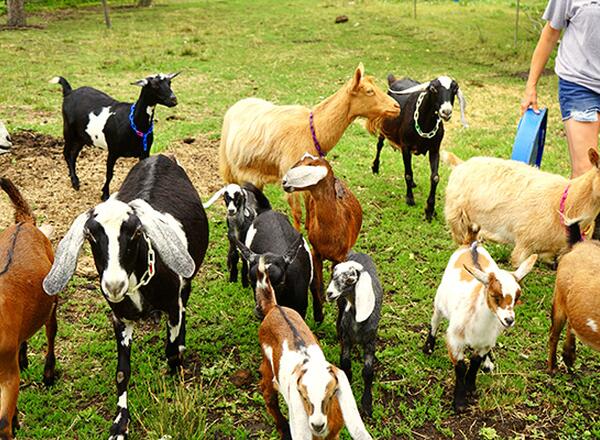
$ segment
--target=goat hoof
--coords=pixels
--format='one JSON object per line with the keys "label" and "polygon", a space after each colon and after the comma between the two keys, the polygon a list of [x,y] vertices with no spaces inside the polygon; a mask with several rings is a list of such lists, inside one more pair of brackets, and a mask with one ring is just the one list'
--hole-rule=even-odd
{"label": "goat hoof", "polygon": [[417,185],[413,180],[410,184],[411,189],[412,188],[416,188],[417,186]]}
{"label": "goat hoof", "polygon": [[415,206],[415,203],[414,198],[407,197],[406,200],[407,205],[411,206]]}
{"label": "goat hoof", "polygon": [[370,419],[372,416],[372,404],[370,403],[361,403],[361,407],[359,411],[362,418],[365,419],[365,418]]}
{"label": "goat hoof", "polygon": [[458,402],[454,401],[453,406],[455,413],[460,414],[466,412],[467,408],[467,405],[465,401]]}
{"label": "goat hoof", "polygon": [[314,311],[313,316],[314,319],[316,324],[320,324],[323,322],[324,318],[323,312],[320,310],[316,310],[318,311]]}
{"label": "goat hoof", "polygon": [[80,184],[79,180],[78,180],[70,182],[72,183],[73,190],[74,189],[78,191],[80,188]]}
{"label": "goat hoof", "polygon": [[169,369],[169,375],[173,375],[183,370],[183,365],[181,353],[178,353],[177,355],[169,357],[167,360],[168,365]]}
{"label": "goat hoof", "polygon": [[103,193],[101,196],[101,201],[105,201],[109,198],[109,194],[107,193]]}
{"label": "goat hoof", "polygon": [[429,333],[426,341],[423,347],[423,350],[424,354],[429,355],[434,351],[435,343],[435,337],[430,334]]}
{"label": "goat hoof", "polygon": [[46,373],[45,371],[42,381],[43,380],[44,385],[48,387],[54,385],[55,381],[55,373],[53,372]]}

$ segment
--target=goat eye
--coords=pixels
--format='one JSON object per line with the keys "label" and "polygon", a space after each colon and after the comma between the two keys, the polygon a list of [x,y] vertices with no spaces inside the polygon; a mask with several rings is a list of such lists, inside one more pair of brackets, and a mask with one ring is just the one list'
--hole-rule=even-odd
{"label": "goat eye", "polygon": [[370,96],[374,95],[374,90],[372,89],[367,89],[366,91],[366,95]]}

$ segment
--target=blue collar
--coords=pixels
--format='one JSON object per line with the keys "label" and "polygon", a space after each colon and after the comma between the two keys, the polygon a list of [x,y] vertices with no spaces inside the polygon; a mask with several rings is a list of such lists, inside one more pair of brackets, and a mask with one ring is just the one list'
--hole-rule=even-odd
{"label": "blue collar", "polygon": [[144,151],[145,153],[148,149],[147,137],[153,132],[153,118],[150,119],[150,126],[146,134],[138,130],[134,122],[134,114],[136,106],[136,103],[131,105],[129,116],[130,126],[131,128],[137,136],[142,138]]}

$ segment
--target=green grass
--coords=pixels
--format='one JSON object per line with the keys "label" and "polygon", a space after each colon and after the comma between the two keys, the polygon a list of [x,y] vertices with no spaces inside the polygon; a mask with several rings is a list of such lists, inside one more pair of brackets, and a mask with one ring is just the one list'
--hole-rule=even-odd
{"label": "green grass", "polygon": [[[419,3],[417,20],[412,19],[412,2],[313,0],[298,2],[270,0],[244,1],[159,1],[149,9],[112,8],[113,30],[105,30],[100,7],[33,12],[28,21],[44,28],[0,33],[1,117],[11,130],[28,129],[61,136],[60,94],[47,80],[60,73],[74,86],[93,85],[123,99],[133,100],[139,91],[129,83],[151,72],[184,71],[172,84],[181,104],[173,109],[160,109],[155,151],[167,147],[178,139],[201,134],[217,139],[223,113],[236,100],[254,95],[282,103],[314,104],[335,91],[349,77],[360,60],[382,86],[388,71],[424,80],[448,73],[458,80],[468,100],[469,129],[461,129],[456,115],[448,126],[444,147],[464,157],[482,154],[509,158],[525,81],[518,75],[526,70],[537,38],[537,25],[522,16],[519,47],[513,47],[514,5],[494,0]],[[375,438],[465,437],[470,438],[600,438],[599,355],[580,343],[575,377],[563,372],[550,378],[544,370],[554,272],[539,264],[524,282],[523,305],[518,308],[516,328],[501,337],[495,350],[497,372],[479,377],[479,406],[468,416],[455,417],[449,407],[454,376],[442,340],[431,358],[421,354],[434,294],[447,260],[455,248],[443,223],[443,196],[449,170],[442,166],[437,218],[430,225],[424,221],[423,210],[428,188],[428,161],[415,157],[416,207],[405,206],[401,155],[385,147],[379,177],[369,171],[376,140],[354,123],[329,156],[337,174],[346,180],[363,205],[365,216],[356,249],[374,256],[386,292],[377,353],[374,418],[366,423]],[[162,358],[164,327],[145,324],[134,331],[130,393],[131,439],[157,439],[169,434],[174,439],[276,437],[257,385],[260,356],[251,290],[226,282],[226,242],[222,208],[210,211],[211,243],[200,276],[196,278],[188,310],[187,372],[183,378],[165,377],[166,365]],[[40,333],[31,341],[31,368],[23,375],[20,439],[106,439],[116,405],[114,381],[116,353],[108,308],[96,287],[89,291],[86,280],[75,279],[59,310],[58,367],[60,374],[56,385],[47,391],[41,384],[43,338]],[[556,97],[556,77],[543,77],[539,90],[541,103],[551,109],[543,169],[568,175],[568,157]],[[310,315],[308,322],[318,336],[328,359],[336,364],[340,354],[335,334],[335,308],[328,304],[325,323],[316,329]],[[250,383],[237,388],[228,378],[245,368],[253,375]],[[506,268],[510,248],[490,245],[490,253]],[[278,187],[267,190],[277,209],[287,210]],[[359,357],[354,362],[354,395],[362,393]],[[534,17],[545,2],[537,0],[527,8]],[[349,23],[334,25],[335,16],[348,14]]]}

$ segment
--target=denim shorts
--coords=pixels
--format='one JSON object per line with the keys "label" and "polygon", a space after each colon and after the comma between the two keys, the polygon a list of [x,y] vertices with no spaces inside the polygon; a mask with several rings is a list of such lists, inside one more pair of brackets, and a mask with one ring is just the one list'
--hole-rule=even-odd
{"label": "denim shorts", "polygon": [[559,101],[563,121],[572,118],[577,121],[584,122],[594,122],[598,121],[598,114],[600,111],[600,94],[588,88],[563,79],[559,77]]}

